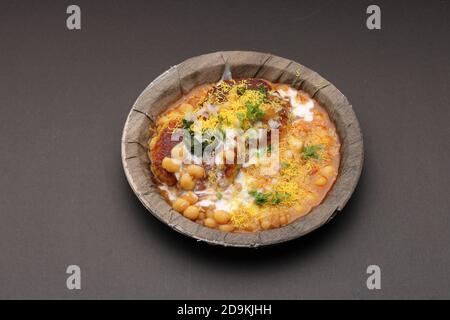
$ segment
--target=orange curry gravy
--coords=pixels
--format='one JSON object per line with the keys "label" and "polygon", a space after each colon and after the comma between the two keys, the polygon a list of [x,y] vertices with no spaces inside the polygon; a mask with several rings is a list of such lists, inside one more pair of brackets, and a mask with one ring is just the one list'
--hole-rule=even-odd
{"label": "orange curry gravy", "polygon": [[[164,197],[176,211],[199,224],[226,232],[253,232],[281,227],[307,214],[324,199],[336,180],[340,161],[340,142],[336,130],[325,109],[306,93],[284,84],[278,84],[260,79],[236,79],[201,86],[194,89],[161,114],[152,128],[152,137],[149,142],[149,154],[152,172]],[[211,132],[217,133],[214,140],[208,139],[199,145],[204,152],[210,144],[216,148],[211,154],[213,161],[206,163],[194,153],[193,146],[185,143],[197,133]],[[249,148],[249,141],[263,131],[267,133],[267,143],[258,142],[257,146],[241,160],[240,155],[241,148]],[[187,137],[173,140],[172,134],[183,128]],[[233,132],[238,132],[234,138]],[[242,140],[247,142],[236,143]]]}

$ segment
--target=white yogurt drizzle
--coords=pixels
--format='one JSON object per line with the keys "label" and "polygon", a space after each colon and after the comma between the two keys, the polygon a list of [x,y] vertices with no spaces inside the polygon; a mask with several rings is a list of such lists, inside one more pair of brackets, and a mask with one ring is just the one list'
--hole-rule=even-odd
{"label": "white yogurt drizzle", "polygon": [[[203,191],[195,192],[200,196],[205,197],[196,204],[200,206],[207,207],[211,205],[215,205],[215,210],[222,210],[230,212],[238,209],[240,205],[247,202],[248,203],[252,201],[252,199],[248,192],[248,185],[243,173],[240,171],[235,180],[234,183],[229,186],[223,191],[221,193],[221,199],[217,199],[217,193],[212,189],[207,189]],[[235,186],[236,182],[240,184],[242,188],[239,192],[236,192]]]}
{"label": "white yogurt drizzle", "polygon": [[310,98],[306,103],[302,103],[297,100],[298,91],[294,89],[290,88],[286,91],[281,89],[277,90],[280,95],[282,99],[289,100],[292,107],[292,114],[297,117],[303,118],[303,120],[310,122],[313,120],[314,115],[312,111],[314,107],[314,101]]}

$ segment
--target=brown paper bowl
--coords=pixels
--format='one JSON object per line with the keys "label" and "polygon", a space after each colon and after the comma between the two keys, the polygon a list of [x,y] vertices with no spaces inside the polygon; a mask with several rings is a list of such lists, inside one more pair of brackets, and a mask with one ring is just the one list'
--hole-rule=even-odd
{"label": "brown paper bowl", "polygon": [[[121,145],[123,167],[130,186],[143,204],[153,215],[176,231],[195,239],[217,245],[241,247],[256,247],[280,243],[300,237],[318,228],[331,220],[338,212],[342,211],[357,185],[363,165],[363,142],[359,124],[352,107],[345,96],[332,84],[315,72],[296,62],[270,54],[241,51],[230,51],[207,54],[192,58],[172,67],[157,78],[143,91],[131,109],[124,127]],[[233,76],[245,78],[249,77],[266,79],[278,83],[285,83],[305,91],[325,107],[336,126],[341,140],[341,164],[336,182],[324,201],[307,215],[281,228],[253,233],[226,233],[202,226],[185,218],[169,206],[158,192],[152,181],[147,154],[147,142],[149,138],[149,127],[157,116],[173,102],[198,85],[215,82],[220,79],[226,62],[230,64]]]}

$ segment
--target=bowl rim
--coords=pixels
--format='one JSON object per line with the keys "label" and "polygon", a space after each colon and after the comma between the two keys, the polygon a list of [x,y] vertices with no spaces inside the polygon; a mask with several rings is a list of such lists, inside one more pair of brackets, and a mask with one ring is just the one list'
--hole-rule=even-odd
{"label": "bowl rim", "polygon": [[[235,247],[257,247],[277,244],[295,239],[310,233],[333,219],[344,207],[356,188],[361,175],[364,159],[363,137],[358,120],[352,106],[344,95],[332,84],[317,73],[294,61],[271,54],[249,51],[220,51],[190,58],[162,73],[145,88],[136,100],[129,113],[122,132],[121,149],[122,164],[128,182],[138,198],[151,214],[176,231],[190,237],[210,244]],[[334,184],[321,204],[312,209],[308,214],[280,228],[250,233],[228,233],[205,227],[186,218],[171,208],[159,193],[151,178],[147,153],[148,128],[160,112],[164,111],[172,103],[198,85],[215,82],[219,79],[226,63],[230,65],[232,72],[240,77],[259,78],[266,79],[273,82],[284,83],[307,92],[326,109],[337,129],[341,144],[341,158],[339,172]]]}

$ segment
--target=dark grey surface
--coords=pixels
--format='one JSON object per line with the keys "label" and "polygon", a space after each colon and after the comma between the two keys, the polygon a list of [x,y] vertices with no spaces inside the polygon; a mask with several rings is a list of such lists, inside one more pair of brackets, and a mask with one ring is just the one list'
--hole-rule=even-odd
{"label": "dark grey surface", "polygon": [[[382,31],[368,31],[365,26],[365,10],[372,1],[289,1],[271,2],[261,1],[216,1],[76,1],[82,7],[83,31],[71,32],[65,29],[65,10],[70,1],[1,1],[0,10],[0,298],[389,298],[450,298],[449,137],[450,1],[376,1],[382,8]],[[302,239],[277,247],[255,250],[224,249],[197,243],[174,232],[147,213],[129,188],[121,168],[120,153],[121,130],[132,103],[149,82],[169,67],[189,57],[208,52],[234,49],[269,52],[298,61],[316,71],[332,82],[350,99],[358,116],[364,135],[366,161],[359,187],[343,213],[330,224]],[[82,268],[82,291],[67,291],[65,268],[75,263]],[[369,291],[366,287],[366,266],[377,263],[382,269],[382,291]]]}

